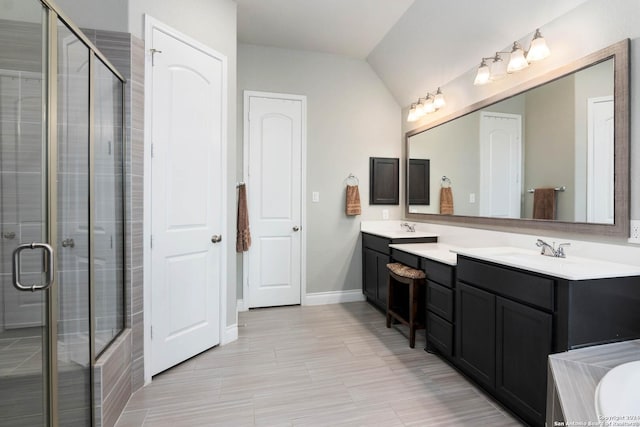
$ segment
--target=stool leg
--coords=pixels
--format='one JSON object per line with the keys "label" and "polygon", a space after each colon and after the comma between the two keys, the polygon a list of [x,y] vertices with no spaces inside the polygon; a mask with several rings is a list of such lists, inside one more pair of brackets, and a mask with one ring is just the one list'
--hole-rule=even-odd
{"label": "stool leg", "polygon": [[386,318],[386,327],[389,328],[391,327],[391,315],[389,311],[391,306],[392,306],[392,289],[391,280],[392,280],[391,276],[388,276],[387,285],[387,297]]}
{"label": "stool leg", "polygon": [[415,335],[416,331],[415,319],[417,312],[417,305],[415,299],[415,280],[409,286],[409,305],[410,303],[409,312],[409,318],[410,348],[415,348]]}

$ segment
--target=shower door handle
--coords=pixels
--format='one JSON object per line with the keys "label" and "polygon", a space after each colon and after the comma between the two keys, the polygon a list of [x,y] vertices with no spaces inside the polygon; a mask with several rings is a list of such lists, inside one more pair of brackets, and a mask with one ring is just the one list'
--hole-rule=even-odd
{"label": "shower door handle", "polygon": [[[13,252],[13,270],[12,274],[13,284],[15,288],[21,291],[32,291],[46,290],[52,285],[55,276],[54,271],[54,255],[53,248],[49,245],[45,243],[36,243],[35,242],[28,244],[20,244]],[[46,275],[44,284],[23,285],[20,281],[21,262],[20,257],[21,252],[27,249],[33,250],[36,249],[43,249],[46,254],[45,259],[45,271]]]}

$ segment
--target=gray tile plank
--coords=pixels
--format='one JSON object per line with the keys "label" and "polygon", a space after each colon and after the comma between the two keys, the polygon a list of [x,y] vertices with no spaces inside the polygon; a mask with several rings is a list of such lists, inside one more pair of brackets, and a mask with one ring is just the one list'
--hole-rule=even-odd
{"label": "gray tile plank", "polygon": [[386,329],[384,316],[366,303],[354,303],[307,307],[285,307],[253,310],[239,314],[239,339],[235,342],[214,348],[155,377],[152,383],[134,393],[118,423],[117,427],[141,426],[210,426],[214,425],[253,426],[338,426],[483,425],[514,426],[520,424],[440,358],[424,351],[424,334],[419,335],[415,349],[409,348],[405,329],[398,327]]}

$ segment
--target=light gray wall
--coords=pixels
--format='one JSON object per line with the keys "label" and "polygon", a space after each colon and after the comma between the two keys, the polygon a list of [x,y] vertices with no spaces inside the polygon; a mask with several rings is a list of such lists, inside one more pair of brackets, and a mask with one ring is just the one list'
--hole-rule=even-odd
{"label": "light gray wall", "polygon": [[[400,218],[402,206],[368,206],[369,157],[400,157],[401,151],[398,142],[401,136],[400,109],[384,85],[365,61],[334,55],[240,44],[238,48],[238,117],[242,117],[242,99],[244,90],[253,90],[303,95],[307,96],[307,198],[304,202],[307,210],[306,230],[307,234],[307,293],[361,289],[361,251],[359,239],[360,220],[382,219],[382,209],[389,209],[390,218]],[[362,207],[362,215],[350,218],[345,215],[345,179],[351,172],[359,178]],[[314,190],[320,192],[320,203],[311,203],[311,194]],[[238,120],[238,146],[242,144],[242,122]]]}
{"label": "light gray wall", "polygon": [[[574,77],[567,77],[539,87],[535,90],[527,92],[525,99],[526,119],[524,126],[525,141],[524,148],[525,165],[524,176],[524,189],[567,186],[566,192],[556,192],[556,220],[574,222],[574,198],[575,192],[574,177],[575,141],[574,96]],[[525,192],[523,218],[533,218],[533,195]],[[548,100],[554,98],[554,103]]]}
{"label": "light gray wall", "polygon": [[63,13],[71,19],[78,27],[121,32],[129,32],[128,27],[129,21],[127,11],[127,7],[129,0],[83,0],[80,2],[77,0],[55,0],[55,3],[59,6]]}
{"label": "light gray wall", "polygon": [[[442,83],[441,87],[447,98],[447,107],[417,122],[407,123],[405,119],[408,106],[403,106],[403,131],[414,129],[452,114],[468,106],[544,74],[626,38],[631,38],[630,67],[632,71],[630,75],[630,149],[631,183],[630,192],[631,218],[640,220],[640,149],[640,115],[638,114],[640,102],[640,74],[634,71],[640,68],[640,6],[637,1],[619,0],[589,0],[549,23],[531,22],[531,29],[538,27],[542,29],[552,52],[550,57],[519,73],[508,76],[500,81],[481,86],[474,86],[473,82],[477,69],[476,67],[450,81]],[[596,236],[574,236],[578,238],[592,240],[604,240]],[[606,239],[618,244],[626,244],[626,239]],[[528,46],[530,41],[528,36],[519,41]],[[504,40],[505,45],[512,40]]]}
{"label": "light gray wall", "polygon": [[[411,137],[410,148],[410,158],[415,159],[430,159],[430,206],[411,206],[411,213],[439,213],[441,180],[442,176],[446,176],[450,179],[453,197],[455,214],[475,216],[479,215],[479,205],[478,201],[479,185],[479,114],[475,113],[462,117],[454,123],[448,123]],[[476,193],[476,203],[469,203],[469,193]]]}

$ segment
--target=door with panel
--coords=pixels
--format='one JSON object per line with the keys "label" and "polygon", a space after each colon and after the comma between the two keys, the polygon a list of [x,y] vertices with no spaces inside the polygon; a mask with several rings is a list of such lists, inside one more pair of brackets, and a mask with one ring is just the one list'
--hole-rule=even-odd
{"label": "door with panel", "polygon": [[301,304],[302,246],[302,165],[303,119],[303,98],[292,99],[284,97],[252,95],[248,97],[248,200],[252,239],[253,243],[248,253],[248,271],[249,307],[262,307]]}
{"label": "door with panel", "polygon": [[160,372],[220,343],[220,299],[224,246],[220,243],[222,238],[224,201],[223,196],[223,150],[226,63],[223,57],[203,49],[190,40],[164,27],[154,26],[150,42],[154,52],[152,80],[152,169],[151,173],[152,199],[151,285],[152,289],[152,375]]}
{"label": "door with panel", "polygon": [[499,218],[520,218],[521,212],[521,200],[522,184],[521,180],[522,162],[522,116],[515,114],[482,112],[480,118],[480,208],[480,215]]}

